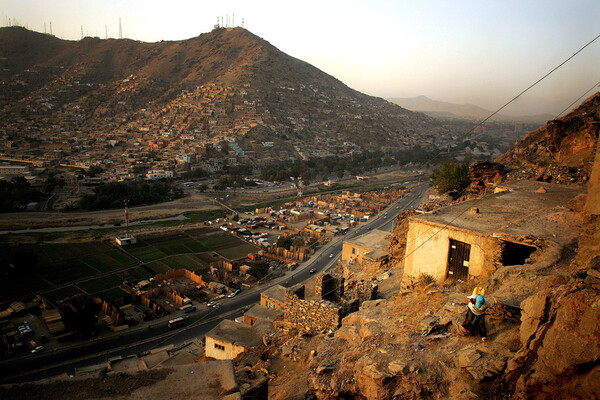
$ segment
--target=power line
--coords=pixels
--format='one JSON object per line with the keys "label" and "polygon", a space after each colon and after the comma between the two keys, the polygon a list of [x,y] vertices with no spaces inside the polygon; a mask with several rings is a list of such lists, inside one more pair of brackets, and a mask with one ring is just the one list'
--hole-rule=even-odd
{"label": "power line", "polygon": [[554,119],[556,119],[562,115],[565,112],[570,109],[571,109],[571,107],[577,103],[585,96],[596,87],[600,85],[600,81],[594,84],[594,85],[578,98],[563,110],[558,114],[556,116]]}
{"label": "power line", "polygon": [[[470,132],[474,131],[479,126],[487,121],[522,95],[534,87],[566,63],[599,38],[600,38],[600,35],[598,35],[554,68],[509,101],[495,111],[482,121],[477,124]],[[415,248],[409,253],[404,255],[400,261],[403,262],[408,257],[430,240],[437,236],[440,232],[449,227],[452,222],[453,222],[469,210],[466,206],[465,209],[453,218],[450,222],[445,224],[439,229]],[[600,83],[598,82],[570,105],[567,109],[578,101]],[[457,194],[455,198],[457,198],[465,193],[466,187]],[[422,236],[434,228],[432,227],[419,235],[415,240]],[[437,155],[429,160],[430,163],[442,154],[441,150]],[[406,249],[408,245],[408,240],[404,248]],[[565,111],[563,110],[556,118]]]}
{"label": "power line", "polygon": [[[582,47],[561,63],[535,82],[494,112],[489,116],[477,125],[472,130],[489,119],[529,90],[534,87],[566,63],[599,38],[600,38],[600,34]],[[443,230],[447,228],[450,224],[469,210],[466,206],[465,209],[454,218],[449,223],[445,224],[436,232],[409,253],[404,255],[400,261],[403,261],[430,240],[432,239]],[[600,83],[598,82],[588,90],[567,108],[571,107],[574,104]],[[456,197],[456,198],[465,193],[466,189],[465,187]],[[417,239],[427,232],[427,231],[417,237]],[[433,160],[441,154],[441,151],[437,156],[432,159]],[[564,109],[559,115],[564,112]]]}

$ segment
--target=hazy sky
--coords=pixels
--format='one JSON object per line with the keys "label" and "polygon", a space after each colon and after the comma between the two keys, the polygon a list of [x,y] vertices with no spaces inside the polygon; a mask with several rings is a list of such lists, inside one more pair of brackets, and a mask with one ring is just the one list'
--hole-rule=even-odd
{"label": "hazy sky", "polygon": [[[229,15],[231,24],[235,13],[235,26],[243,26],[288,54],[305,61],[334,76],[353,88],[368,94],[387,98],[425,95],[433,99],[463,103],[468,102],[492,109],[497,108],[548,72],[600,33],[600,1],[594,0],[497,0],[463,0],[367,1],[305,0],[301,1],[233,0],[207,1],[101,0],[0,0],[0,25],[5,26],[11,21],[39,32],[48,31],[51,21],[54,36],[78,41],[83,25],[84,35],[104,37],[106,25],[109,37],[117,37],[120,16],[124,37],[144,41],[177,40],[190,38],[211,30],[219,17]],[[510,111],[558,113],[600,80],[600,38],[575,58],[534,89]]]}

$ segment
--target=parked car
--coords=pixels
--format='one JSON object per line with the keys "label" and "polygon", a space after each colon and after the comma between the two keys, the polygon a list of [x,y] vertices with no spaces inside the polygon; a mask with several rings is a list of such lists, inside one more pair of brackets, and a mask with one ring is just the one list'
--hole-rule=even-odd
{"label": "parked car", "polygon": [[229,298],[231,298],[235,297],[237,293],[235,292],[233,292],[229,294],[226,296]]}

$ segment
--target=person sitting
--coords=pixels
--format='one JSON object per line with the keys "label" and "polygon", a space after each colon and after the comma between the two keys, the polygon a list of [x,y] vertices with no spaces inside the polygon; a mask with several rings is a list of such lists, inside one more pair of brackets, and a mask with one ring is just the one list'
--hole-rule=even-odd
{"label": "person sitting", "polygon": [[465,319],[462,325],[463,329],[472,335],[480,335],[485,343],[487,339],[487,331],[485,321],[485,313],[490,304],[490,302],[481,294],[473,295],[468,297],[469,302],[467,308]]}

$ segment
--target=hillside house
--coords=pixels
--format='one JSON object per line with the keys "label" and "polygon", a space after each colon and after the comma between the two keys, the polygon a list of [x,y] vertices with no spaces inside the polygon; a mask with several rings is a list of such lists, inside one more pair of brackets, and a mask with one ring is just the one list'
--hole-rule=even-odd
{"label": "hillside house", "polygon": [[352,239],[344,240],[342,250],[342,261],[348,261],[352,262],[357,261],[361,264],[365,259],[376,260],[388,256],[387,248],[389,245],[389,239],[391,233],[379,230],[374,230],[372,231]]}
{"label": "hillside house", "polygon": [[266,321],[272,323],[276,321],[283,320],[284,313],[283,310],[275,309],[257,304],[244,313],[243,318],[244,324],[249,325],[254,325],[258,320]]}
{"label": "hillside house", "polygon": [[280,285],[275,285],[261,293],[260,305],[270,308],[280,310],[284,308],[286,288]]}
{"label": "hillside house", "polygon": [[226,319],[221,321],[218,325],[206,334],[205,339],[205,356],[220,360],[224,360],[233,359],[243,352],[250,350],[259,346],[263,343],[263,336],[273,331],[273,324],[267,321],[259,320],[252,325],[242,324]]}
{"label": "hillside house", "polygon": [[404,269],[403,285],[409,284],[424,274],[430,275],[440,282],[446,279],[467,280],[475,277],[486,279],[497,269],[505,266],[526,264],[533,253],[546,246],[550,242],[565,246],[568,240],[573,240],[560,234],[560,222],[552,215],[561,215],[565,218],[570,211],[566,206],[569,200],[583,191],[580,185],[562,185],[531,181],[516,181],[496,188],[496,193],[483,198],[467,201],[425,214],[411,217],[409,221]]}

